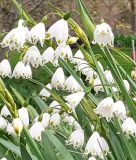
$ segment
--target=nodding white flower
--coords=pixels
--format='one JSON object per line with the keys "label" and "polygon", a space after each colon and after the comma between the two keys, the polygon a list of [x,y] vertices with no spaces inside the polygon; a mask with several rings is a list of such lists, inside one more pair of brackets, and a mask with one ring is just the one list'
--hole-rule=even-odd
{"label": "nodding white flower", "polygon": [[72,56],[72,51],[69,45],[67,45],[63,43],[63,44],[60,45],[56,48],[55,53],[55,57],[56,59],[60,58],[64,60],[66,59],[64,58],[68,58],[71,62],[72,61],[73,55]]}
{"label": "nodding white flower", "polygon": [[29,32],[27,36],[27,39],[30,43],[35,44],[39,41],[42,47],[43,47],[45,36],[45,25],[43,23],[39,23],[35,25]]}
{"label": "nodding white flower", "polygon": [[98,107],[94,110],[95,112],[95,113],[100,115],[100,117],[105,117],[108,122],[110,121],[113,116],[113,106],[114,102],[112,98],[110,97],[108,97],[104,99],[96,106]]}
{"label": "nodding white flower", "polygon": [[7,77],[11,77],[12,71],[11,72],[11,67],[9,61],[6,59],[5,59],[1,61],[0,66],[0,74],[3,78]]}
{"label": "nodding white flower", "polygon": [[[46,88],[44,88],[40,91],[39,95],[43,97],[41,98],[45,98],[48,97],[46,98],[50,97],[51,94],[49,92]],[[51,84],[50,83],[46,85],[47,88],[51,90],[52,88]]]}
{"label": "nodding white flower", "polygon": [[81,126],[80,125],[76,120],[73,125],[75,129],[81,129]]}
{"label": "nodding white flower", "polygon": [[26,65],[27,64],[31,63],[32,66],[36,68],[41,64],[42,64],[42,58],[40,53],[37,47],[35,46],[33,46],[29,48],[25,54],[23,58],[23,61]]}
{"label": "nodding white flower", "polygon": [[41,135],[41,134],[44,130],[43,126],[41,122],[35,122],[29,130],[30,135],[31,135],[34,140],[41,141],[42,140]]}
{"label": "nodding white flower", "polygon": [[86,74],[86,82],[87,80],[92,81],[94,79],[95,71],[91,68],[86,72],[85,76]]}
{"label": "nodding white flower", "polygon": [[91,157],[87,160],[96,160],[96,158],[95,157]]}
{"label": "nodding white flower", "polygon": [[4,38],[1,44],[1,45],[4,49],[4,47],[8,47],[11,49],[9,50],[17,49],[19,51],[21,47],[22,49],[26,40],[26,36],[28,32],[28,28],[23,26],[23,22],[24,22],[23,20],[19,20],[18,25],[18,27],[11,30]]}
{"label": "nodding white flower", "polygon": [[49,126],[50,118],[50,114],[49,113],[45,113],[42,115],[42,119],[41,122],[44,128],[44,129],[48,127]]}
{"label": "nodding white flower", "polygon": [[52,87],[57,88],[55,89],[62,88],[64,87],[65,77],[63,69],[60,67],[55,71],[55,72],[52,77],[51,82]]}
{"label": "nodding white flower", "polygon": [[72,75],[68,77],[65,82],[65,87],[67,91],[68,89],[68,91],[73,93],[76,92],[83,91],[82,87],[80,85],[75,79]]}
{"label": "nodding white flower", "polygon": [[69,95],[65,97],[65,99],[68,103],[72,110],[74,110],[80,102],[81,101],[85,94],[84,92],[76,92],[78,93],[74,93]]}
{"label": "nodding white flower", "polygon": [[107,44],[111,46],[115,45],[114,44],[114,36],[112,32],[111,27],[106,23],[102,23],[98,25],[97,25],[95,30],[94,33],[94,39],[92,43],[95,44],[97,43],[101,46],[106,46]]}
{"label": "nodding white flower", "polygon": [[27,79],[28,78],[32,78],[32,71],[30,65],[26,65],[21,61],[19,61],[16,65],[13,71],[12,77],[19,78],[21,77]]}
{"label": "nodding white flower", "polygon": [[16,134],[20,136],[21,132],[23,128],[23,124],[20,118],[17,118],[13,119],[13,120],[12,124],[14,129],[16,133]]}
{"label": "nodding white flower", "polygon": [[130,85],[128,81],[127,80],[123,80],[125,86],[128,91],[130,91]]}
{"label": "nodding white flower", "polygon": [[104,89],[102,85],[101,81],[99,77],[98,77],[94,80],[93,87],[95,92],[98,93],[100,90],[100,92],[104,92]]}
{"label": "nodding white flower", "polygon": [[104,74],[107,80],[110,84],[114,83],[114,80],[112,74],[110,70],[106,70],[105,72],[104,70]]}
{"label": "nodding white flower", "polygon": [[77,64],[79,64],[85,61],[84,59],[84,55],[83,54],[79,49],[75,54],[73,58],[73,62]]}
{"label": "nodding white flower", "polygon": [[0,160],[7,160],[5,157]]}
{"label": "nodding white flower", "polygon": [[52,63],[54,59],[55,50],[51,47],[48,47],[44,52],[42,55],[42,60],[43,64],[45,64],[49,62],[51,62]]}
{"label": "nodding white flower", "polygon": [[59,113],[61,111],[61,107],[59,103],[56,101],[54,101],[48,106],[53,109],[53,113]]}
{"label": "nodding white flower", "polygon": [[19,109],[18,110],[19,118],[20,118],[24,126],[28,127],[29,123],[29,116],[27,108],[23,107]]}
{"label": "nodding white flower", "polygon": [[63,121],[67,123],[71,126],[72,125],[74,125],[75,119],[74,117],[66,113],[65,112]]}
{"label": "nodding white flower", "polygon": [[50,123],[52,126],[56,126],[60,124],[61,120],[61,115],[60,117],[59,113],[55,113],[51,115],[50,119]]}
{"label": "nodding white flower", "polygon": [[93,132],[93,133],[89,139],[86,145],[85,150],[85,154],[89,155],[87,154],[91,153],[92,156],[98,156],[103,159],[103,157],[104,155],[102,154],[107,154],[109,152],[109,148],[107,143],[103,137],[100,137],[99,133],[97,132]]}
{"label": "nodding white flower", "polygon": [[58,44],[61,44],[62,42],[66,42],[68,38],[69,30],[68,29],[68,25],[67,21],[66,21],[63,19],[62,19],[58,21],[51,26],[48,31],[46,37],[50,39],[55,37],[56,40]]}
{"label": "nodding white flower", "polygon": [[125,134],[129,135],[129,134],[133,136],[136,136],[136,124],[134,120],[132,119],[134,118],[129,117],[125,120],[124,120],[121,126],[122,129]]}
{"label": "nodding white flower", "polygon": [[126,109],[124,103],[122,101],[118,101],[114,103],[113,106],[113,112],[119,119],[124,120],[126,117]]}
{"label": "nodding white flower", "polygon": [[15,131],[11,123],[8,123],[6,128],[6,132],[9,134],[16,135]]}
{"label": "nodding white flower", "polygon": [[72,133],[68,139],[67,141],[66,139],[66,144],[69,145],[73,145],[73,147],[77,149],[77,148],[81,149],[83,147],[84,141],[84,131],[82,129],[78,129],[73,132]]}
{"label": "nodding white flower", "polygon": [[83,60],[81,61],[83,62],[76,64],[78,65],[74,68],[78,69],[76,70],[79,71],[83,74],[86,75],[89,70],[90,70],[90,66],[87,64],[89,63]]}
{"label": "nodding white flower", "polygon": [[0,127],[1,129],[5,129],[7,127],[7,123],[6,119],[4,119],[0,114]]}
{"label": "nodding white flower", "polygon": [[6,105],[5,104],[1,110],[1,115],[5,117],[10,116],[11,116],[11,114]]}

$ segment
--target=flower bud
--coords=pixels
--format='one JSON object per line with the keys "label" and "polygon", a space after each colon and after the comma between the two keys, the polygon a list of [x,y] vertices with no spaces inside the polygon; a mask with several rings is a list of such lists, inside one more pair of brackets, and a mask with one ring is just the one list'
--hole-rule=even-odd
{"label": "flower bud", "polygon": [[23,124],[20,118],[17,118],[13,119],[13,120],[12,124],[14,129],[18,136],[19,135],[20,137],[20,134],[23,128]]}
{"label": "flower bud", "polygon": [[67,42],[68,45],[76,43],[78,39],[77,37],[70,37]]}
{"label": "flower bud", "polygon": [[136,72],[135,71],[131,71],[131,76],[133,80],[136,80]]}

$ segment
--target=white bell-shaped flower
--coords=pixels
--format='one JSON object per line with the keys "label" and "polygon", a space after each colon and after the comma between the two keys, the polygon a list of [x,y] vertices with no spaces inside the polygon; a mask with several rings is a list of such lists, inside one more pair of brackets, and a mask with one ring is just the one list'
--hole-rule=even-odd
{"label": "white bell-shaped flower", "polygon": [[94,90],[96,93],[100,92],[104,92],[104,89],[102,85],[101,81],[99,77],[97,77],[94,81],[93,86]]}
{"label": "white bell-shaped flower", "polygon": [[66,90],[68,90],[70,92],[75,93],[73,92],[78,92],[83,91],[82,87],[80,85],[75,79],[72,75],[68,77],[65,82],[65,86]]}
{"label": "white bell-shaped flower", "polygon": [[107,80],[110,84],[114,83],[114,80],[112,74],[110,70],[106,70],[105,72],[104,70],[104,74]]}
{"label": "white bell-shaped flower", "polygon": [[114,103],[113,106],[113,112],[117,117],[118,118],[122,120],[124,120],[126,117],[126,109],[124,103],[122,101],[118,101]]}
{"label": "white bell-shaped flower", "polygon": [[29,130],[30,135],[31,135],[34,140],[41,141],[42,140],[41,135],[41,134],[44,130],[43,126],[41,122],[35,122]]}
{"label": "white bell-shaped flower", "polygon": [[72,133],[68,139],[67,141],[66,139],[66,144],[69,145],[73,145],[73,147],[77,149],[77,148],[82,149],[84,142],[84,131],[82,129],[78,129],[73,132]]}
{"label": "white bell-shaped flower", "polygon": [[111,46],[115,45],[114,44],[114,36],[110,26],[106,23],[102,23],[98,25],[97,25],[95,30],[94,33],[94,39],[92,43],[94,44],[97,43],[101,46],[106,46],[107,44]]}
{"label": "white bell-shaped flower", "polygon": [[19,109],[18,110],[19,118],[20,118],[24,126],[28,127],[29,123],[29,116],[27,108],[23,107]]}
{"label": "white bell-shaped flower", "polygon": [[87,160],[96,160],[96,158],[95,157],[91,157]]}
{"label": "white bell-shaped flower", "polygon": [[10,116],[11,116],[11,114],[6,105],[5,104],[1,110],[1,115],[5,117]]}
{"label": "white bell-shaped flower", "polygon": [[5,129],[7,127],[7,123],[6,119],[4,119],[0,114],[0,129]]}
{"label": "white bell-shaped flower", "polygon": [[107,143],[104,138],[100,137],[99,133],[97,132],[93,132],[93,133],[89,139],[86,145],[85,150],[85,154],[89,155],[87,154],[91,153],[92,156],[98,156],[103,159],[104,155],[102,154],[107,154],[109,152],[109,148]]}
{"label": "white bell-shaped flower", "polygon": [[125,134],[129,135],[136,136],[136,124],[134,120],[132,119],[134,118],[129,117],[125,120],[124,120],[121,126],[122,129]]}
{"label": "white bell-shaped flower", "polygon": [[129,90],[130,92],[130,85],[128,81],[127,80],[123,80],[125,86],[128,92]]}
{"label": "white bell-shaped flower", "polygon": [[52,87],[56,88],[56,89],[60,88],[64,88],[65,77],[63,69],[60,67],[55,71],[55,72],[52,77],[51,82]]}
{"label": "white bell-shaped flower", "polygon": [[51,115],[50,119],[50,123],[52,126],[56,126],[60,124],[61,120],[61,115],[60,117],[59,113],[55,113]]}
{"label": "white bell-shaped flower", "polygon": [[30,65],[26,65],[21,61],[19,61],[16,65],[13,71],[12,77],[19,78],[21,77],[27,79],[28,78],[32,78],[32,71]]}
{"label": "white bell-shaped flower", "polygon": [[[49,92],[46,88],[44,88],[40,91],[39,95],[43,97],[41,98],[46,98],[50,97],[51,94]],[[52,88],[51,84],[50,83],[46,85],[47,88],[51,90]]]}
{"label": "white bell-shaped flower", "polygon": [[48,39],[55,38],[57,43],[60,44],[63,42],[66,42],[68,38],[69,30],[68,29],[68,25],[67,21],[66,21],[63,19],[62,19],[58,21],[52,25],[49,29],[47,33],[47,36],[46,36]]}
{"label": "white bell-shaped flower", "polygon": [[83,54],[79,49],[75,54],[73,58],[73,62],[77,64],[79,64],[83,62],[84,60],[84,55]]}
{"label": "white bell-shaped flower", "polygon": [[27,36],[27,39],[30,43],[35,44],[39,41],[42,47],[43,47],[45,36],[45,25],[43,23],[39,23],[35,25],[29,32]]}
{"label": "white bell-shaped flower", "polygon": [[0,160],[7,160],[5,157]]}
{"label": "white bell-shaped flower", "polygon": [[74,93],[69,95],[65,97],[65,99],[68,103],[72,110],[74,110],[80,102],[81,101],[85,94],[84,92],[76,92],[78,93]]}
{"label": "white bell-shaped flower", "polygon": [[86,81],[89,80],[90,81],[94,79],[95,71],[91,68],[86,72],[85,76],[86,74]]}
{"label": "white bell-shaped flower", "polygon": [[71,126],[74,126],[75,121],[76,121],[74,117],[66,113],[65,112],[63,121],[67,123]]}
{"label": "white bell-shaped flower", "polygon": [[42,58],[40,53],[37,47],[35,46],[33,46],[29,48],[25,54],[23,58],[23,62],[26,64],[32,63],[31,64],[32,66],[36,68],[40,65],[42,64]]}
{"label": "white bell-shaped flower", "polygon": [[11,72],[11,67],[9,61],[6,59],[5,59],[1,61],[0,66],[0,74],[3,78],[7,77],[11,77],[12,71]]}
{"label": "white bell-shaped flower", "polygon": [[49,62],[51,62],[52,63],[54,59],[55,51],[52,47],[48,47],[44,52],[42,55],[42,60],[43,64],[45,64]]}
{"label": "white bell-shaped flower", "polygon": [[21,132],[23,128],[23,124],[20,118],[14,118],[12,122],[13,127],[16,133],[16,134],[20,136]]}
{"label": "white bell-shaped flower", "polygon": [[22,49],[26,40],[26,36],[28,33],[28,28],[23,26],[24,21],[23,20],[19,20],[18,25],[18,27],[11,30],[4,38],[1,44],[2,47],[8,47],[11,49],[9,50],[17,49],[19,51],[21,47]]}
{"label": "white bell-shaped flower", "polygon": [[61,111],[61,107],[59,103],[56,101],[54,101],[48,106],[53,109],[53,113],[59,113]]}
{"label": "white bell-shaped flower", "polygon": [[49,126],[50,118],[50,114],[49,113],[45,113],[42,115],[42,119],[41,122],[44,128],[44,129],[48,127]]}
{"label": "white bell-shaped flower", "polygon": [[78,72],[79,70],[82,74],[86,75],[89,70],[90,70],[90,66],[88,64],[88,62],[87,62],[83,60],[82,59],[81,63],[78,63],[76,67],[75,67]]}
{"label": "white bell-shaped flower", "polygon": [[76,120],[73,124],[74,128],[77,129],[81,129],[81,126],[80,125]]}
{"label": "white bell-shaped flower", "polygon": [[8,123],[6,128],[6,132],[9,134],[16,135],[15,131],[11,123]]}
{"label": "white bell-shaped flower", "polygon": [[110,121],[113,116],[113,106],[114,102],[112,98],[110,97],[108,97],[104,99],[96,106],[98,107],[94,110],[95,112],[95,113],[100,115],[100,117],[105,117],[107,121]]}
{"label": "white bell-shaped flower", "polygon": [[72,61],[73,55],[72,56],[72,51],[69,45],[67,45],[64,43],[60,45],[56,48],[55,53],[55,57],[56,59],[60,58],[64,60],[67,58],[71,61]]}

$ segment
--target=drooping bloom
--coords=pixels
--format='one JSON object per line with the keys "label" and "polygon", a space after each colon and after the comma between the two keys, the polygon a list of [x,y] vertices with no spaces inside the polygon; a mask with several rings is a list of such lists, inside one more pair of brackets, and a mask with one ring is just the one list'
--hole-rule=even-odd
{"label": "drooping bloom", "polygon": [[53,109],[53,113],[59,113],[61,111],[61,107],[59,103],[56,101],[54,101],[48,106]]}
{"label": "drooping bloom", "polygon": [[110,121],[113,116],[113,106],[114,102],[112,98],[110,97],[108,97],[104,99],[96,106],[98,107],[94,110],[95,112],[95,113],[100,115],[100,117],[105,117],[107,121]]}
{"label": "drooping bloom", "polygon": [[96,160],[96,158],[95,157],[91,157],[87,160]]}
{"label": "drooping bloom", "polygon": [[68,103],[72,110],[74,111],[74,110],[80,102],[84,96],[86,94],[83,92],[76,92],[78,93],[74,93],[69,95],[65,97],[65,99]]}
{"label": "drooping bloom", "polygon": [[57,88],[55,89],[62,88],[64,87],[65,77],[63,69],[60,67],[55,71],[55,72],[52,77],[51,82],[52,87]]}
{"label": "drooping bloom", "polygon": [[63,121],[67,123],[71,126],[74,126],[75,121],[76,121],[74,117],[66,113],[65,112]]}
{"label": "drooping bloom", "polygon": [[5,157],[0,160],[7,160]]}
{"label": "drooping bloom", "polygon": [[101,81],[99,77],[98,77],[94,80],[93,87],[95,92],[98,93],[100,90],[100,92],[104,92],[104,89],[102,85]]}
{"label": "drooping bloom", "polygon": [[6,119],[4,119],[0,114],[0,129],[5,129],[7,127],[7,123]]}
{"label": "drooping bloom", "polygon": [[41,134],[44,130],[43,126],[41,122],[35,122],[29,130],[30,135],[31,135],[34,140],[41,141],[42,140],[41,135]]}
{"label": "drooping bloom", "polygon": [[[43,99],[46,98],[50,97],[51,94],[49,92],[46,88],[44,88],[40,91],[39,95],[42,96]],[[47,88],[51,90],[52,88],[51,84],[50,83],[46,85]]]}
{"label": "drooping bloom", "polygon": [[134,118],[129,117],[125,120],[124,120],[121,126],[122,129],[125,134],[129,135],[129,134],[133,136],[136,136],[136,124],[134,120],[132,119]]}
{"label": "drooping bloom", "polygon": [[68,38],[69,30],[68,29],[68,25],[67,21],[66,21],[63,19],[62,19],[58,21],[51,26],[48,31],[46,36],[48,39],[55,38],[57,43],[60,44],[63,42],[65,42],[65,44]]}
{"label": "drooping bloom", "polygon": [[118,101],[114,103],[113,106],[113,112],[117,117],[118,118],[122,120],[124,120],[126,117],[126,109],[124,103],[122,101]]}
{"label": "drooping bloom", "polygon": [[83,91],[82,87],[80,85],[75,79],[72,75],[68,77],[65,82],[65,86],[66,90],[68,90],[70,92],[75,93],[73,92],[78,92]]}
{"label": "drooping bloom", "polygon": [[14,129],[16,133],[16,134],[20,136],[21,132],[23,128],[23,124],[20,118],[17,118],[13,119],[13,120],[12,124]]}
{"label": "drooping bloom", "polygon": [[43,23],[39,23],[35,25],[29,32],[27,36],[27,39],[30,43],[35,44],[39,41],[42,47],[43,47],[45,36],[45,25]]}
{"label": "drooping bloom", "polygon": [[78,129],[73,132],[72,133],[68,139],[67,141],[66,139],[66,144],[69,145],[73,145],[73,147],[77,149],[77,148],[81,149],[83,147],[84,141],[84,131],[82,129]]}
{"label": "drooping bloom", "polygon": [[89,155],[87,154],[91,153],[92,156],[98,156],[103,159],[104,155],[102,154],[106,154],[105,155],[109,152],[109,148],[107,143],[103,137],[100,137],[99,133],[97,132],[93,132],[93,133],[89,139],[86,145],[85,150],[85,154]]}
{"label": "drooping bloom", "polygon": [[128,91],[130,91],[130,85],[128,81],[127,80],[123,80],[125,87],[127,90]]}
{"label": "drooping bloom", "polygon": [[24,126],[28,127],[29,123],[29,116],[27,108],[23,107],[19,109],[18,110],[19,118],[20,118]]}
{"label": "drooping bloom", "polygon": [[55,57],[56,59],[60,58],[64,60],[67,58],[71,61],[72,61],[73,55],[72,56],[72,51],[69,45],[67,45],[64,43],[62,44],[61,44],[56,48],[55,53]]}
{"label": "drooping bloom", "polygon": [[52,126],[56,126],[60,124],[61,120],[61,115],[60,117],[59,113],[55,113],[51,115],[50,119],[50,123]]}
{"label": "drooping bloom", "polygon": [[114,36],[110,26],[106,23],[102,23],[98,25],[97,25],[95,30],[94,33],[94,39],[92,43],[95,44],[97,43],[101,46],[106,46],[107,44],[111,46],[115,45],[114,44]]}
{"label": "drooping bloom", "polygon": [[6,105],[5,104],[1,110],[1,115],[5,117],[10,116],[11,116],[11,114]]}
{"label": "drooping bloom", "polygon": [[40,65],[42,64],[42,58],[40,53],[37,47],[35,46],[33,46],[29,48],[25,54],[23,58],[23,62],[26,64],[30,64],[30,62],[32,66],[36,68]]}
{"label": "drooping bloom", "polygon": [[110,70],[105,70],[104,74],[107,80],[110,84],[114,83],[114,80],[112,74]]}
{"label": "drooping bloom", "polygon": [[42,119],[41,122],[44,128],[44,129],[48,127],[49,126],[50,118],[50,114],[49,113],[45,113],[42,115]]}
{"label": "drooping bloom", "polygon": [[84,60],[85,62],[84,57],[84,55],[83,54],[79,49],[75,54],[73,58],[73,62],[77,64],[81,64]]}
{"label": "drooping bloom", "polygon": [[48,47],[44,52],[42,55],[42,60],[43,64],[45,64],[49,62],[53,63],[55,51],[52,47]]}
{"label": "drooping bloom", "polygon": [[21,77],[25,79],[30,78],[32,78],[32,71],[30,65],[26,64],[26,65],[21,61],[19,61],[16,65],[13,71],[12,77],[19,78]]}
{"label": "drooping bloom", "polygon": [[6,132],[9,134],[16,135],[15,131],[12,124],[10,123],[8,123],[6,128]]}
{"label": "drooping bloom", "polygon": [[26,37],[28,33],[28,28],[23,26],[24,21],[23,20],[19,20],[18,25],[18,27],[11,30],[4,38],[1,44],[1,45],[4,49],[4,47],[9,47],[11,51],[12,50],[17,49],[19,52],[20,48],[23,48],[24,46],[25,40],[26,42]]}
{"label": "drooping bloom", "polygon": [[3,78],[7,77],[11,77],[12,71],[11,72],[11,67],[9,61],[6,59],[5,59],[1,61],[0,66],[0,74]]}

